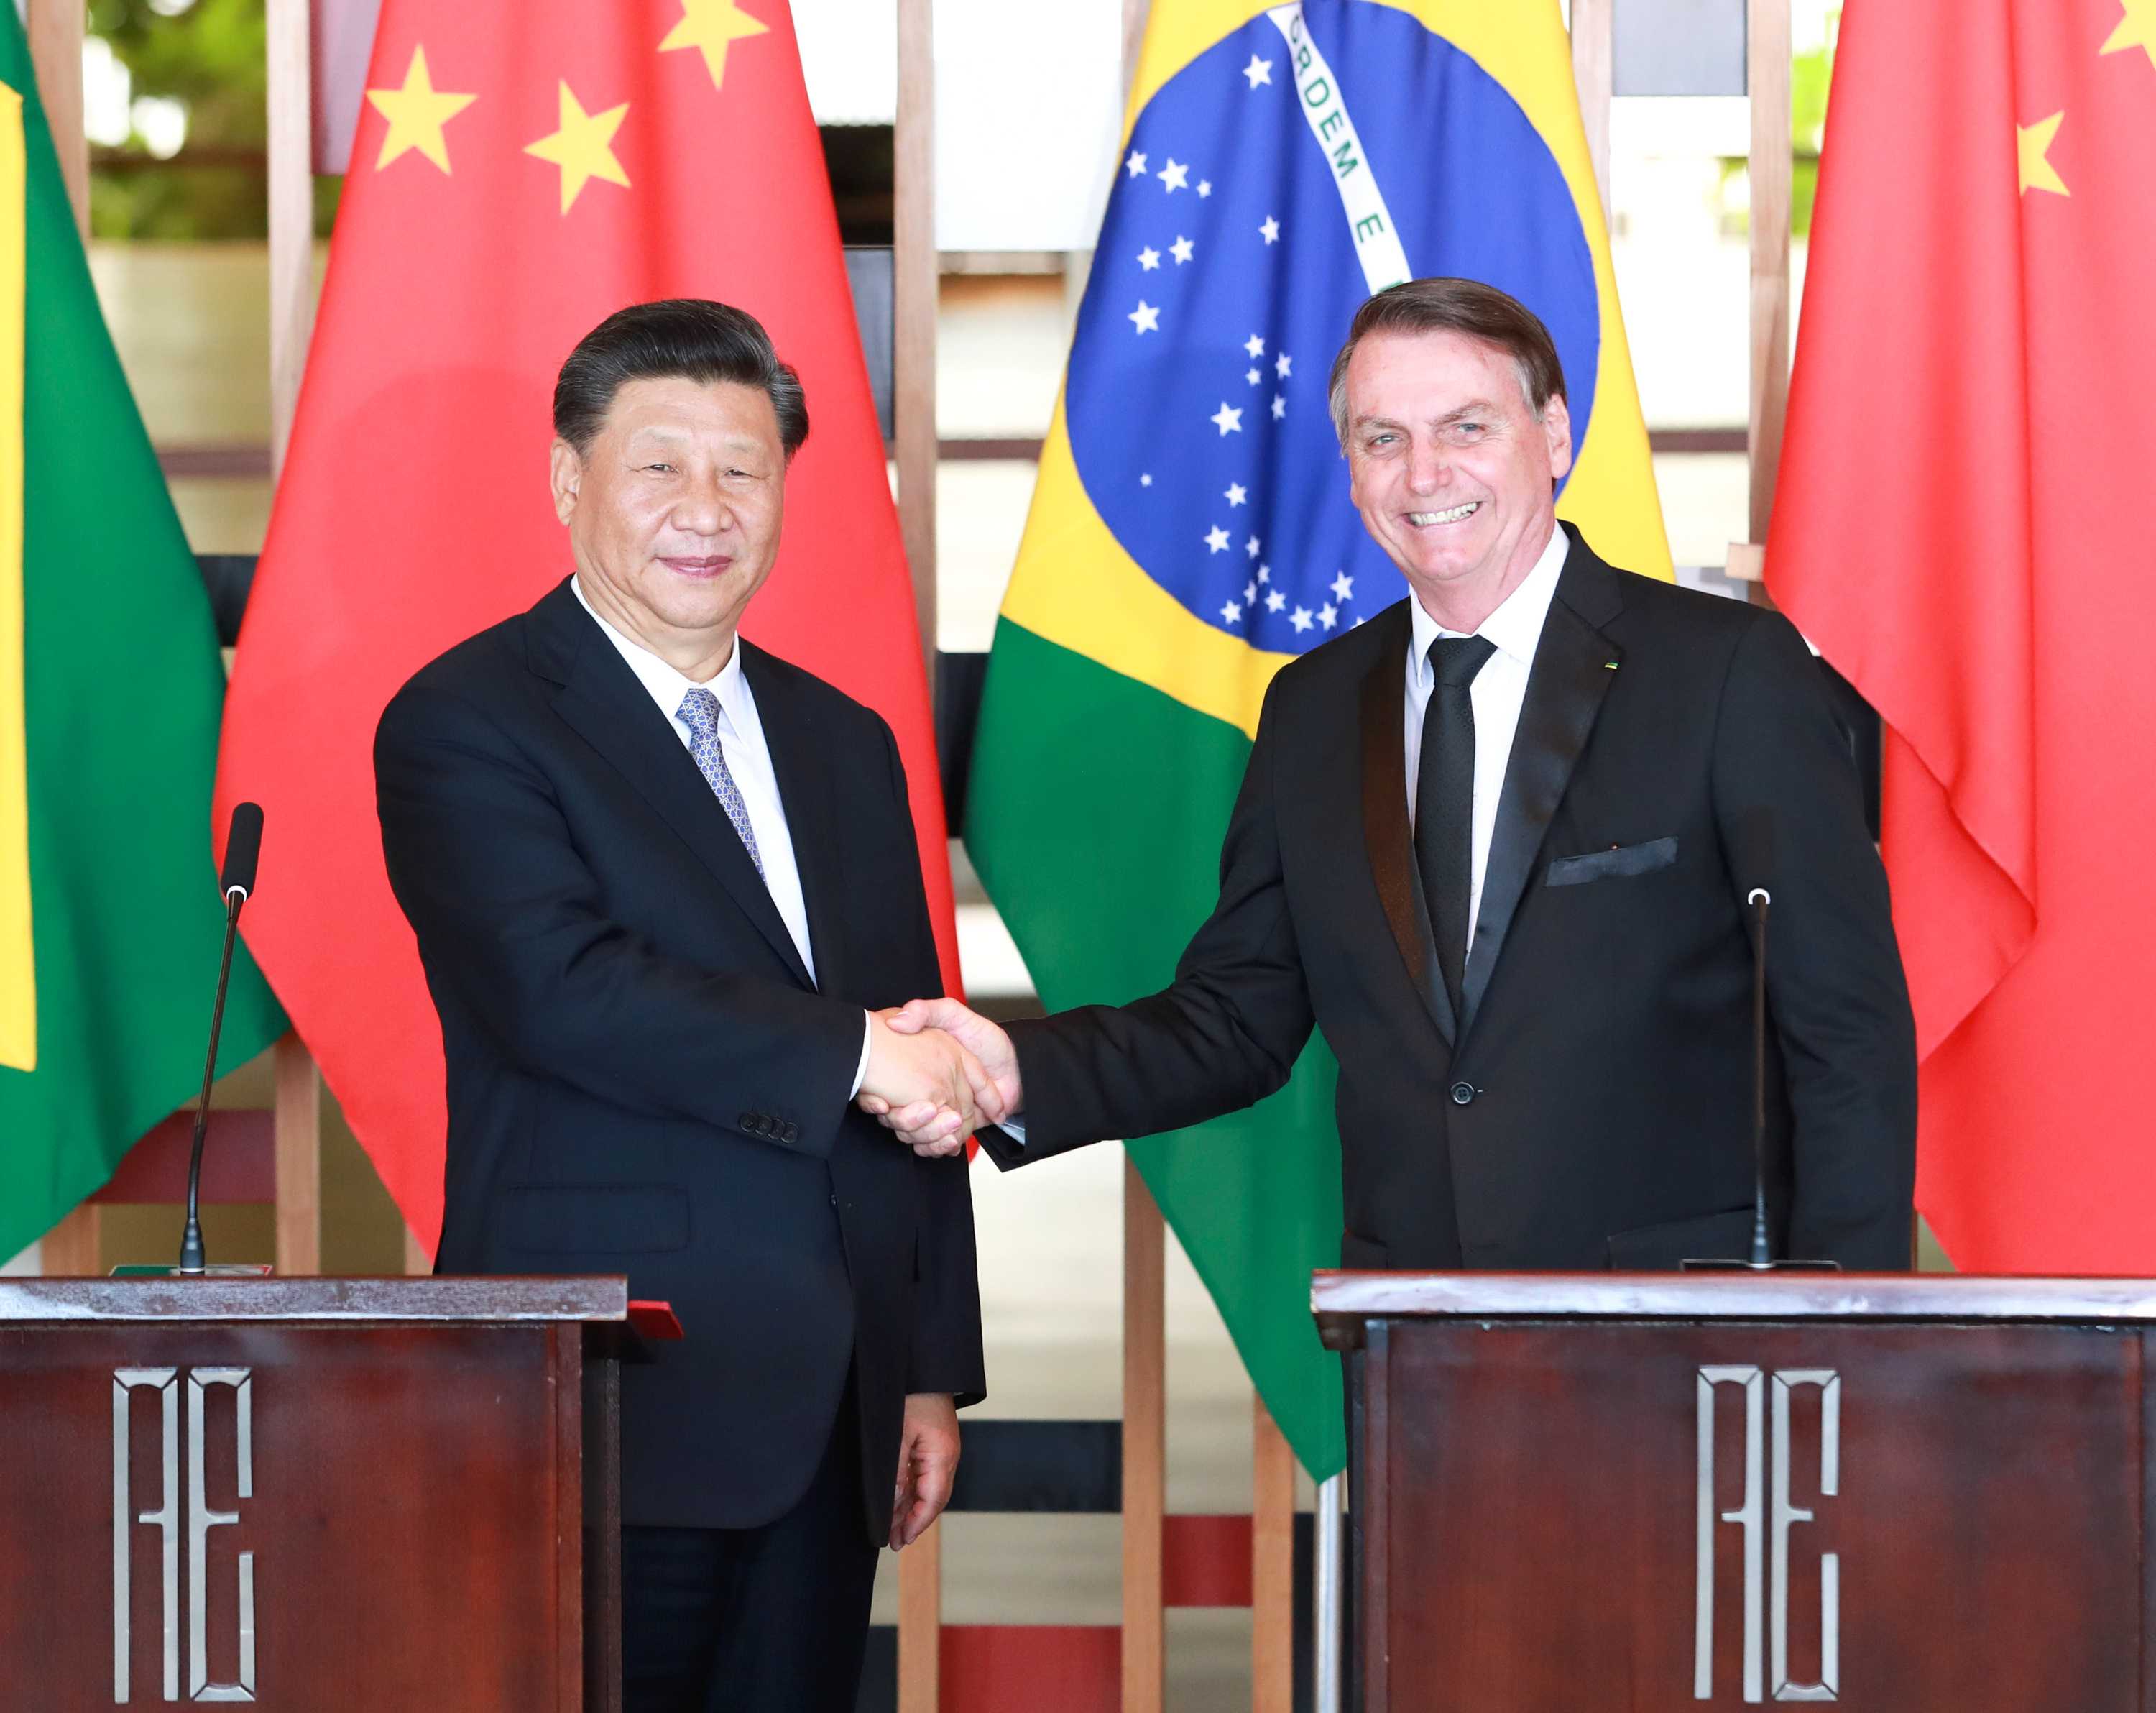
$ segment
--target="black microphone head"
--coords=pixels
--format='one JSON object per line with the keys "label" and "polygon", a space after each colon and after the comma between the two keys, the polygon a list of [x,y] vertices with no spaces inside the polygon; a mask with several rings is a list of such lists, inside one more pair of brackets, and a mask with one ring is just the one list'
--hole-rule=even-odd
{"label": "black microphone head", "polygon": [[1775,820],[1774,810],[1763,805],[1740,809],[1734,817],[1729,853],[1733,877],[1741,890],[1772,889],[1774,867]]}
{"label": "black microphone head", "polygon": [[232,815],[220,880],[221,894],[228,898],[236,890],[244,898],[254,891],[264,826],[264,812],[259,805],[249,800],[235,805]]}

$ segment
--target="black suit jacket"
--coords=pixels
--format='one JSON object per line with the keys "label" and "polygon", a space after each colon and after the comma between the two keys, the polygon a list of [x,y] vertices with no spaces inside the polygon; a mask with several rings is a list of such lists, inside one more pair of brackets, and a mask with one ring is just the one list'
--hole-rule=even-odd
{"label": "black suit jacket", "polygon": [[390,881],[413,928],[443,1028],[449,1110],[445,1218],[437,1267],[448,1273],[626,1273],[633,1297],[670,1299],[687,1335],[623,1373],[624,1520],[737,1528],[776,1518],[806,1489],[834,1426],[850,1362],[857,1377],[867,1528],[886,1536],[905,1393],[936,1391],[974,1400],[984,1391],[972,1213],[963,1161],[921,1161],[849,1104],[863,1038],[863,1012],[941,989],[903,769],[883,720],[811,676],[742,641],[743,666],[767,741],[802,879],[817,976],[811,979],[745,848],[681,741],[565,581],[528,612],[480,634],[424,668],[388,705],[375,742],[379,811]]}
{"label": "black suit jacket", "polygon": [[1026,1098],[1027,1145],[984,1134],[1000,1164],[1018,1164],[1098,1138],[1172,1129],[1254,1102],[1284,1083],[1315,1020],[1337,1058],[1348,1266],[1502,1268],[1656,1268],[1746,1253],[1752,1197],[1751,945],[1730,846],[1746,810],[1763,805],[1775,815],[1768,1134],[1770,1205],[1777,1253],[1884,1270],[1909,1264],[1915,1121],[1914,1032],[1881,866],[1865,827],[1856,772],[1809,651],[1779,615],[1612,569],[1574,532],[1538,646],[1502,795],[1459,1018],[1454,1016],[1432,954],[1406,811],[1403,677],[1411,625],[1405,601],[1281,670],[1270,687],[1222,854],[1220,898],[1165,991],[1122,1008],[1091,1007],[1013,1027]]}

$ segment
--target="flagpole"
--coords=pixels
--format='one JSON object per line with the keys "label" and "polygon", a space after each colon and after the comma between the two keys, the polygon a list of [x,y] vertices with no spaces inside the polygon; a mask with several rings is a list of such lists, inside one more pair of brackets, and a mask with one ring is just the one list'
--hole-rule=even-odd
{"label": "flagpole", "polygon": [[1315,1621],[1313,1705],[1316,1713],[1342,1713],[1343,1704],[1342,1662],[1343,1657],[1346,1514],[1345,1473],[1335,1474],[1320,1484],[1317,1494],[1313,1582]]}

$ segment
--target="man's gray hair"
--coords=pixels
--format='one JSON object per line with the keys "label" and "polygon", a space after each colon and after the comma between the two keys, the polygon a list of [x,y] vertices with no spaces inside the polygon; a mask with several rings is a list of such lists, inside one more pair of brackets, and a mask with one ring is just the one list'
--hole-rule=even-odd
{"label": "man's gray hair", "polygon": [[1348,445],[1347,377],[1353,354],[1362,339],[1376,333],[1455,332],[1501,349],[1513,358],[1527,406],[1539,419],[1552,398],[1566,396],[1563,373],[1555,345],[1543,323],[1522,303],[1492,286],[1462,278],[1434,277],[1405,281],[1375,294],[1360,306],[1331,369],[1329,386],[1329,409],[1342,447]]}

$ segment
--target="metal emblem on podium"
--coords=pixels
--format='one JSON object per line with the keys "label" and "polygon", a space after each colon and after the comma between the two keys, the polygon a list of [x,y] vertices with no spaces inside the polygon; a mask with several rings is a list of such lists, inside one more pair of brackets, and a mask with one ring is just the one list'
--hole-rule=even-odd
{"label": "metal emblem on podium", "polygon": [[[256,1656],[254,1552],[243,1550],[238,1556],[238,1680],[215,1684],[208,1680],[207,1559],[208,1531],[239,1522],[239,1512],[211,1510],[207,1500],[206,1391],[213,1386],[232,1386],[235,1394],[236,1498],[252,1498],[251,1368],[206,1366],[183,1371],[172,1367],[119,1368],[113,1371],[113,1498],[111,1515],[115,1704],[131,1701],[131,1616],[135,1529],[153,1526],[162,1536],[162,1700],[182,1700],[178,1571],[182,1528],[180,1376],[186,1374],[186,1532],[188,1567],[187,1608],[188,1684],[186,1699],[205,1702],[251,1702],[255,1700]],[[130,1397],[136,1388],[155,1389],[160,1399],[162,1486],[158,1507],[136,1511],[131,1492]]]}
{"label": "metal emblem on podium", "polygon": [[[1820,1555],[1819,1679],[1810,1683],[1792,1682],[1789,1673],[1790,1536],[1796,1525],[1816,1521],[1815,1513],[1793,1502],[1792,1394],[1797,1387],[1815,1386],[1821,1390],[1818,1492],[1823,1499],[1839,1495],[1841,1381],[1834,1369],[1792,1369],[1768,1371],[1751,1365],[1718,1365],[1697,1370],[1697,1430],[1695,1700],[1714,1700],[1717,1525],[1737,1525],[1744,1537],[1743,1700],[1757,1704],[1765,1699],[1768,1673],[1776,1701],[1836,1701],[1840,1675],[1840,1554]],[[1743,1500],[1734,1509],[1719,1510],[1716,1493],[1717,1392],[1723,1386],[1739,1389],[1744,1409],[1745,1444]]]}

